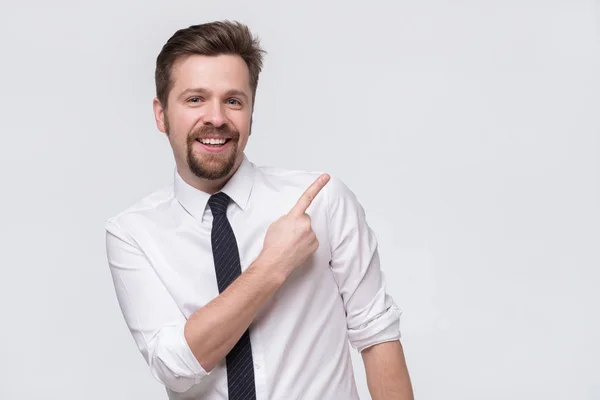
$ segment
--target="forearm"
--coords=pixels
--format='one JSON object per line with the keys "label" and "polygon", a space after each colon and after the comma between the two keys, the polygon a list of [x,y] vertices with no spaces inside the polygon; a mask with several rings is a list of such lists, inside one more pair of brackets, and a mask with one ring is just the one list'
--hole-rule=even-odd
{"label": "forearm", "polygon": [[186,340],[192,352],[204,370],[210,371],[225,357],[238,341],[249,326],[260,308],[274,293],[286,279],[279,274],[275,273],[269,262],[259,257],[254,263],[231,284],[227,289],[205,306],[196,311],[187,321],[184,330]]}
{"label": "forearm", "polygon": [[362,356],[365,367],[368,387],[373,400],[414,400],[413,391],[402,347],[400,341],[393,341],[375,345],[362,351]]}

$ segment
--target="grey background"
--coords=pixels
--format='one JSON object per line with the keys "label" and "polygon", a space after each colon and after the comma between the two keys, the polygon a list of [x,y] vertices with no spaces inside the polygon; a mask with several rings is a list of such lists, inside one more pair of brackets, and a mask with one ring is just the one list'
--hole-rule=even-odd
{"label": "grey background", "polygon": [[[404,312],[402,322],[405,348],[417,399],[546,399],[600,399],[599,299],[600,173],[598,1],[367,1],[240,2],[158,1],[50,2],[38,1],[0,3],[0,113],[2,117],[0,234],[2,269],[0,284],[0,399],[165,399],[164,389],[151,378],[120,315],[105,258],[104,220],[172,179],[173,160],[166,138],[155,129],[152,112],[154,60],[164,42],[178,28],[215,19],[238,19],[250,25],[269,52],[259,86],[254,129],[246,154],[257,164],[326,171],[343,179],[358,196],[379,239],[381,256],[390,291]],[[369,398],[360,357],[353,355],[361,397]]]}

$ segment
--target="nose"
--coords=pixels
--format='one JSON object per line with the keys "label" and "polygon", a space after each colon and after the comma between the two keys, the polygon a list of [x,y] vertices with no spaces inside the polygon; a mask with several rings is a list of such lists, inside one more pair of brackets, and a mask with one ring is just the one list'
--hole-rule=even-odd
{"label": "nose", "polygon": [[216,127],[219,127],[225,124],[226,120],[222,104],[218,101],[213,101],[209,103],[211,104],[207,104],[206,111],[204,118],[204,124],[211,124]]}

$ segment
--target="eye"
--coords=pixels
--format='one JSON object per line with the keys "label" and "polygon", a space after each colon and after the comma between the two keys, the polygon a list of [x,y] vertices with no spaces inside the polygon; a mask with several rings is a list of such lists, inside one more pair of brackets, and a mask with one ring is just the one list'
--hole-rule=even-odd
{"label": "eye", "polygon": [[197,96],[196,96],[189,98],[187,101],[187,102],[192,103],[199,103],[201,100],[201,98]]}
{"label": "eye", "polygon": [[237,106],[241,106],[241,102],[237,99],[233,98],[227,100],[227,104]]}

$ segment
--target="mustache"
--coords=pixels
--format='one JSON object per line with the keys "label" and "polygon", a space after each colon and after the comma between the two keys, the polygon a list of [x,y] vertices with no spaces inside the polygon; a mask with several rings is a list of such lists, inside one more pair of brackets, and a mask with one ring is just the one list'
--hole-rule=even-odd
{"label": "mustache", "polygon": [[209,135],[214,136],[221,136],[227,138],[233,139],[235,140],[239,138],[239,133],[237,130],[233,129],[227,125],[223,125],[218,127],[211,125],[203,125],[198,129],[191,132],[188,136],[188,140],[192,141]]}

